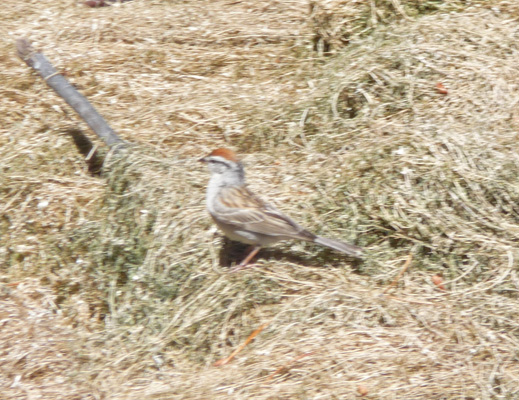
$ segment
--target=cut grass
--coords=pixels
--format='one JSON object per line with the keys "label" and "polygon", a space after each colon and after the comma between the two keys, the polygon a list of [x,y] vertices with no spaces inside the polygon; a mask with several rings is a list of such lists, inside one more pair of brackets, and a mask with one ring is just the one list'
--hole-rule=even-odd
{"label": "cut grass", "polygon": [[[8,2],[0,13],[21,16],[17,21],[6,16],[1,54],[9,61],[0,86],[4,124],[0,131],[0,234],[2,274],[2,396],[23,399],[28,393],[46,398],[355,398],[359,384],[378,399],[513,399],[519,394],[517,241],[518,237],[517,77],[516,27],[517,7],[508,2],[475,2],[467,10],[458,2],[371,2],[376,7],[343,8],[340,2],[319,2],[313,11],[326,8],[332,15],[353,11],[363,13],[350,24],[375,11],[379,22],[335,49],[333,57],[322,58],[311,49],[314,32],[305,4],[135,1],[95,11],[56,1],[40,12],[36,3]],[[367,248],[367,258],[359,264],[330,251],[302,243],[282,244],[260,253],[257,268],[229,275],[227,263],[241,259],[240,250],[224,242],[212,225],[203,203],[207,174],[195,159],[224,144],[243,153],[251,188],[318,234],[354,242]],[[12,57],[14,45],[7,41],[7,30],[25,34],[30,30],[49,58],[70,71],[69,78],[82,89],[124,138],[136,144],[123,153],[107,154],[101,175],[92,175],[68,132],[77,129],[75,116],[45,86]],[[212,367],[266,321],[270,325],[231,362],[220,368]],[[383,294],[411,254],[414,259],[395,287]],[[438,290],[430,278],[441,272],[447,291]],[[447,87],[448,95],[437,92],[437,82]]]}

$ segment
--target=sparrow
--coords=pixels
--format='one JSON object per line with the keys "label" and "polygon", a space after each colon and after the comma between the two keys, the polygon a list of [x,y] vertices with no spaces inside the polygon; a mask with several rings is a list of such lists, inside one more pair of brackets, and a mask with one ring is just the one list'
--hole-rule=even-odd
{"label": "sparrow", "polygon": [[362,248],[336,240],[318,236],[310,232],[269,204],[265,202],[249,190],[246,185],[244,167],[234,152],[225,148],[218,148],[199,160],[207,165],[211,175],[207,188],[206,197],[206,206],[212,218],[217,225],[229,239],[248,244],[253,246],[249,254],[234,270],[235,271],[245,268],[262,247],[284,240],[296,239],[315,243],[343,253],[356,258],[362,258]]}

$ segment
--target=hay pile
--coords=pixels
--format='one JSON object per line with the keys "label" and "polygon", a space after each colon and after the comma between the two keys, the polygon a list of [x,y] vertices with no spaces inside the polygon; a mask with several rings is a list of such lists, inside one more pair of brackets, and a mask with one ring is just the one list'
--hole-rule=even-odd
{"label": "hay pile", "polygon": [[[9,2],[2,12],[4,38],[0,50],[7,66],[0,74],[4,124],[0,131],[0,179],[2,291],[2,397],[25,399],[28,393],[46,398],[354,398],[367,390],[366,399],[510,399],[519,395],[517,241],[519,237],[519,160],[517,154],[519,81],[517,44],[519,8],[508,2],[495,2],[489,7],[461,7],[458,1],[423,12],[414,2],[392,1],[390,6],[375,2],[360,12],[395,16],[363,32],[360,16],[346,44],[337,47],[333,57],[324,58],[314,49],[317,11],[327,9],[345,12],[344,3],[318,2],[310,13],[305,3],[135,1],[102,9],[86,9],[64,0],[40,10],[37,3]],[[242,253],[216,233],[202,203],[208,174],[195,159],[221,144],[243,152],[251,187],[313,231],[367,247],[367,260],[358,264],[331,251],[302,243],[282,244],[261,252],[256,269],[228,275],[228,262],[239,260]],[[9,36],[32,34],[50,60],[55,60],[124,138],[137,144],[116,155],[100,148],[98,158],[106,157],[101,175],[92,174],[69,136],[79,127],[70,110],[17,60]],[[211,364],[226,356],[264,322],[267,328],[232,361],[219,369]],[[413,261],[394,287],[387,289],[411,253]],[[42,334],[39,342],[23,325],[24,319]],[[435,287],[430,278],[441,273],[445,290]],[[326,28],[339,33],[343,19]],[[67,394],[60,387],[65,383],[72,388]]]}

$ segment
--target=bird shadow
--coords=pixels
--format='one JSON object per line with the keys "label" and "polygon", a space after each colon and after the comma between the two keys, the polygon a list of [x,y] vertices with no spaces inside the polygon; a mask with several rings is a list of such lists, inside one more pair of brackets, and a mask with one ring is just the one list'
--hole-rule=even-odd
{"label": "bird shadow", "polygon": [[[292,263],[316,267],[320,267],[334,259],[338,259],[346,261],[347,260],[353,270],[358,271],[363,260],[351,257],[323,247],[316,256],[305,256],[299,255],[293,252],[275,248],[262,248],[253,260],[252,263],[256,260],[261,259],[283,260]],[[223,243],[219,253],[219,263],[221,267],[230,267],[234,265],[238,265],[249,253],[251,246],[238,242],[233,241],[223,236]]]}

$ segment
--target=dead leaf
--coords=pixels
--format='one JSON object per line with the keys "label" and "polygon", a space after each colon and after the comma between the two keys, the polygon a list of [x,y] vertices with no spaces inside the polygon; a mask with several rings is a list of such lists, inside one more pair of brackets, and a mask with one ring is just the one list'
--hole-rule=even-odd
{"label": "dead leaf", "polygon": [[360,385],[357,385],[357,392],[358,392],[360,396],[366,396],[369,392],[366,386],[362,385],[358,384]]}
{"label": "dead leaf", "polygon": [[443,284],[444,281],[442,275],[440,274],[436,274],[432,276],[431,279],[434,285],[439,289],[443,291],[446,291],[446,289],[444,285]]}
{"label": "dead leaf", "polygon": [[443,84],[439,82],[439,83],[436,84],[436,88],[438,92],[438,93],[446,95],[447,93],[448,95],[448,91]]}

